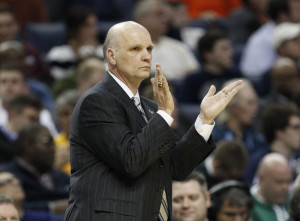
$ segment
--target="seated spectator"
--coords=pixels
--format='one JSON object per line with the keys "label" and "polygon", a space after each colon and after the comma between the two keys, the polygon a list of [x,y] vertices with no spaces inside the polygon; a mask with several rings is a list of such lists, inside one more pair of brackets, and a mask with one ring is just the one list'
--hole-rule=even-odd
{"label": "seated spectator", "polygon": [[250,35],[255,31],[262,25],[267,22],[268,18],[267,17],[267,7],[269,0],[242,0],[243,6],[232,11],[228,17],[227,24],[228,34],[234,45],[242,46],[243,47],[246,43]]}
{"label": "seated spectator", "polygon": [[269,0],[267,8],[267,13],[270,19],[268,22],[263,25],[252,34],[249,38],[245,46],[241,57],[240,66],[241,71],[244,75],[246,77],[254,81],[259,81],[266,72],[269,71],[273,63],[277,58],[278,55],[272,45],[272,40],[274,31],[276,26],[284,22],[300,22],[300,6],[298,0]]}
{"label": "seated spectator", "polygon": [[44,22],[48,22],[49,20],[48,12],[47,12],[45,4],[43,0],[36,0],[18,1],[4,0],[0,0],[0,4],[7,5],[12,8],[15,11],[21,26],[24,27],[27,23],[32,22],[37,22],[35,23]]}
{"label": "seated spectator", "polygon": [[15,155],[17,151],[15,144],[18,134],[22,129],[31,123],[39,122],[40,111],[42,110],[42,104],[38,99],[33,96],[25,94],[26,95],[20,95],[15,98],[9,103],[8,110],[8,123],[4,126],[0,126],[0,132],[1,136],[0,141],[1,145],[0,146],[1,153],[0,158],[0,162],[7,162],[11,160]]}
{"label": "seated spectator", "polygon": [[8,164],[3,165],[0,169],[11,173],[20,180],[26,196],[24,204],[24,209],[42,210],[46,210],[50,211],[54,214],[58,213],[63,214],[67,206],[69,191],[68,193],[69,181],[69,177],[67,174],[57,171],[53,167],[55,152],[55,148],[53,139],[47,128],[36,123],[34,123],[24,128],[19,134],[17,141],[18,155],[13,161]]}
{"label": "seated spectator", "polygon": [[[231,101],[228,105],[226,109],[221,113],[216,121],[215,127],[212,133],[214,138],[216,142],[223,139],[228,140],[238,140],[242,141],[246,148],[248,152],[249,158],[248,165],[244,175],[244,180],[247,184],[251,184],[255,174],[257,165],[261,156],[262,156],[269,152],[268,144],[262,134],[258,130],[255,124],[255,119],[258,109],[258,98],[256,93],[251,83],[244,78],[243,87],[235,97]],[[234,80],[231,80],[227,82],[224,84],[226,85],[230,84]]]}
{"label": "seated spectator", "polygon": [[[6,195],[12,199],[20,217],[20,221],[57,221],[48,212],[40,210],[30,210],[24,209],[23,205],[25,197],[25,194],[22,187],[20,182],[13,174],[6,172],[0,172],[0,194]],[[0,218],[2,218],[1,215]]]}
{"label": "seated spectator", "polygon": [[100,59],[95,57],[89,57],[80,62],[72,75],[65,77],[56,81],[52,88],[53,92],[53,93],[56,98],[66,90],[70,89],[74,89],[78,90],[80,94],[84,93],[86,90],[92,87],[98,83],[104,76],[106,72],[105,66],[104,62]]}
{"label": "seated spectator", "polygon": [[211,197],[211,204],[208,211],[208,215],[209,221],[227,221],[232,220],[247,221],[251,221],[251,213],[253,205],[249,191],[248,187],[243,183],[238,181],[232,180],[227,180],[229,181],[222,182],[209,189],[209,193]]}
{"label": "seated spectator", "polygon": [[292,178],[292,172],[288,162],[285,157],[278,153],[271,153],[264,156],[259,165],[258,172],[258,184],[251,187],[251,194],[253,199],[254,205],[252,215],[252,219],[256,221],[264,221],[268,220],[277,221],[287,220],[289,217],[288,209],[289,201],[289,189],[291,184]]}
{"label": "seated spectator", "polygon": [[223,181],[234,179],[235,180],[243,180],[243,174],[246,168],[248,160],[248,154],[246,149],[242,143],[234,140],[230,141],[225,140],[217,143],[217,147],[212,154],[212,155],[205,160],[204,163],[200,164],[195,170],[200,172],[206,177],[208,188],[210,188],[215,185]]}
{"label": "seated spectator", "polygon": [[169,10],[167,4],[160,0],[143,0],[138,2],[135,8],[134,13],[134,17],[135,21],[139,23],[145,27],[149,32],[154,45],[154,49],[152,52],[152,65],[151,70],[154,74],[155,70],[155,64],[160,63],[162,68],[164,71],[164,76],[169,80],[181,80],[185,76],[199,69],[199,63],[196,58],[192,52],[184,43],[166,36],[168,30],[169,18]]}
{"label": "seated spectator", "polygon": [[[21,60],[25,66],[25,70],[26,76],[32,78],[40,80],[48,84],[52,84],[52,79],[50,76],[49,68],[44,62],[38,49],[33,46],[23,39],[20,39],[19,34],[19,21],[15,11],[11,8],[5,5],[0,5],[0,29],[1,27],[0,36],[0,53],[11,50],[16,51],[20,53],[20,57],[15,60]],[[3,56],[0,63],[6,63],[6,61],[12,62]],[[27,1],[26,4],[30,4]],[[35,6],[31,6],[31,8]]]}
{"label": "seated spectator", "polygon": [[225,81],[235,78],[241,77],[240,73],[237,72],[230,68],[232,67],[233,63],[233,49],[230,41],[228,37],[225,33],[221,32],[214,31],[210,31],[200,38],[198,42],[198,46],[197,50],[200,57],[203,62],[203,68],[199,73],[195,73],[188,76],[183,80],[182,85],[179,89],[177,99],[179,103],[200,104],[202,100],[205,95],[205,91],[207,91],[212,84],[216,87],[217,91],[220,90]]}
{"label": "seated spectator", "polygon": [[68,10],[65,21],[67,32],[67,40],[68,44],[60,46],[54,46],[47,54],[46,58],[50,65],[51,69],[51,74],[55,79],[59,79],[66,76],[70,75],[75,68],[78,62],[83,59],[90,56],[96,56],[103,59],[103,54],[102,47],[99,42],[97,38],[97,29],[98,21],[97,16],[93,10],[89,8],[77,6],[74,6]]}
{"label": "seated spectator", "polygon": [[264,75],[264,79],[258,85],[258,93],[263,96],[261,104],[262,108],[263,108],[274,102],[286,104],[287,103],[294,102],[295,97],[300,81],[300,73],[296,62],[290,58],[286,57],[281,57],[276,60],[272,66],[271,70]]}
{"label": "seated spectator", "polygon": [[80,95],[77,90],[67,90],[56,99],[54,115],[55,119],[60,131],[58,135],[54,137],[56,147],[55,156],[55,168],[56,168],[70,175],[71,174],[70,157],[70,147],[69,140],[70,128],[71,116]]}
{"label": "seated spectator", "polygon": [[5,221],[8,220],[16,221],[20,221],[19,215],[17,209],[14,204],[13,202],[8,196],[4,195],[0,195],[0,216],[1,220]]}
{"label": "seated spectator", "polygon": [[[9,102],[16,97],[22,94],[30,94],[30,87],[34,86],[29,84],[24,73],[23,68],[17,65],[10,64],[0,67],[0,126],[6,126],[8,119],[8,114],[7,110]],[[40,114],[40,120],[41,124],[46,125],[50,130],[52,135],[56,135],[57,131],[52,118],[50,111],[44,108]]]}
{"label": "seated spectator", "polygon": [[189,220],[194,221],[207,221],[207,210],[210,205],[210,197],[207,190],[207,186],[205,177],[201,174],[195,171],[193,171],[185,180],[181,181],[172,181],[172,209],[174,221],[185,221]]}
{"label": "seated spectator", "polygon": [[293,172],[293,181],[299,173],[300,159],[299,153],[300,145],[300,111],[296,106],[275,104],[266,109],[263,115],[262,122],[262,130],[266,139],[269,143],[270,151],[282,154],[289,162]]}

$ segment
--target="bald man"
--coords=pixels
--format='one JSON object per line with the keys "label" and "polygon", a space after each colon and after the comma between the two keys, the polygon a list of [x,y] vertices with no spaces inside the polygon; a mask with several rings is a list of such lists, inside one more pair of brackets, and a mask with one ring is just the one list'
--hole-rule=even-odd
{"label": "bald man", "polygon": [[170,127],[173,120],[171,116],[174,109],[174,103],[166,80],[158,63],[156,67],[156,75],[152,80],[155,102],[139,96],[138,90],[140,83],[150,75],[153,44],[149,33],[144,27],[134,22],[123,22],[115,25],[109,30],[103,47],[108,71],[101,81],[82,95],[74,109],[71,121],[70,139],[71,151],[71,176],[69,206],[66,212],[65,221],[132,220],[130,221],[171,220],[171,192],[172,179],[184,179],[215,147],[210,135],[213,128],[213,120],[225,107],[242,86],[242,81],[237,81],[216,94],[215,86],[212,86],[201,104],[201,112],[195,123],[180,141]]}
{"label": "bald man", "polygon": [[261,161],[258,170],[258,177],[259,181],[258,185],[254,185],[251,189],[251,193],[253,198],[254,206],[252,215],[252,219],[256,221],[263,221],[267,220],[278,221],[287,220],[289,217],[288,210],[289,190],[292,180],[292,172],[288,162],[286,158],[282,155],[278,153],[270,153],[265,156]]}

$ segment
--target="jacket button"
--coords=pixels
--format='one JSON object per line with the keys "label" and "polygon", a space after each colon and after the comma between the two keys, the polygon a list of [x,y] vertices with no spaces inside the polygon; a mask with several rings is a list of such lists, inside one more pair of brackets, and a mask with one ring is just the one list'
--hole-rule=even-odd
{"label": "jacket button", "polygon": [[164,166],[163,164],[162,164],[160,164],[160,168],[162,168],[163,170]]}

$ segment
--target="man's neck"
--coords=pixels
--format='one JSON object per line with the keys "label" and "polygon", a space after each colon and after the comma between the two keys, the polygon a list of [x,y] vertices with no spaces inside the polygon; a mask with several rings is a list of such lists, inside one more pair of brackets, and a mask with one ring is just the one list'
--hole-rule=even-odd
{"label": "man's neck", "polygon": [[281,141],[276,141],[276,140],[272,142],[270,146],[270,149],[275,152],[279,153],[283,155],[288,159],[289,159],[292,153],[292,152],[291,148],[290,148]]}
{"label": "man's neck", "polygon": [[209,63],[205,63],[204,66],[204,70],[214,75],[218,76],[223,74],[224,70],[224,68],[222,68],[214,64]]}

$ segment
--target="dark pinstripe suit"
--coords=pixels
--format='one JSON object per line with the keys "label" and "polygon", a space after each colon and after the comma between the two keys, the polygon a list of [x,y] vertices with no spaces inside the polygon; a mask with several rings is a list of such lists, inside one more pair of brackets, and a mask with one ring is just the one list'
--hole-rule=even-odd
{"label": "dark pinstripe suit", "polygon": [[199,164],[215,147],[211,139],[206,143],[202,137],[197,133],[193,125],[184,137],[180,141],[162,117],[156,113],[157,109],[156,103],[141,97],[142,106],[149,120],[147,124],[134,104],[123,90],[110,75],[106,74],[103,80],[81,97],[73,113],[71,124],[70,142],[71,146],[71,164],[72,170],[69,206],[66,212],[65,221],[105,221],[123,220],[142,221],[157,220],[163,187],[166,187],[169,209],[171,209],[171,179],[184,179],[195,166]]}

